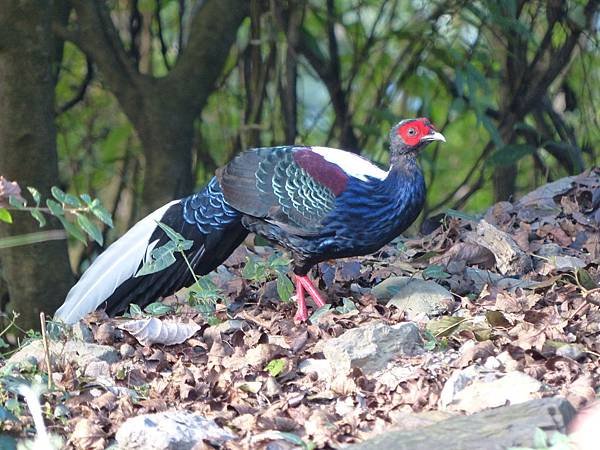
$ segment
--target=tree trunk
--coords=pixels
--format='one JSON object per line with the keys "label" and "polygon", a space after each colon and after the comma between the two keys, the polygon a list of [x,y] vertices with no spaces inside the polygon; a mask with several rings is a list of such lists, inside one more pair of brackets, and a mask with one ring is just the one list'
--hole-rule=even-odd
{"label": "tree trunk", "polygon": [[134,60],[128,55],[111,18],[108,6],[105,2],[93,2],[85,0],[71,0],[77,14],[75,33],[57,26],[55,30],[65,38],[73,40],[97,65],[107,87],[115,96],[126,114],[133,124],[141,141],[145,158],[145,166],[142,209],[137,216],[146,214],[173,199],[190,193],[193,186],[192,148],[194,133],[194,121],[201,113],[225,64],[231,47],[235,41],[237,31],[248,11],[248,2],[244,0],[206,0],[193,15],[188,39],[171,71],[165,76],[160,78],[141,73]]}
{"label": "tree trunk", "polygon": [[[162,111],[156,111],[146,116],[144,120],[134,123],[144,149],[145,160],[144,185],[141,210],[138,215],[142,217],[162,206],[169,201],[189,194],[194,187],[191,147],[192,148],[194,133],[194,115],[188,116],[180,109],[167,107]],[[154,106],[161,103],[154,100]]]}
{"label": "tree trunk", "polygon": [[[56,131],[54,125],[54,88],[52,70],[54,43],[51,32],[52,2],[42,2],[31,0],[24,0],[17,2],[8,2],[0,8],[0,173],[10,180],[16,180],[23,188],[30,185],[36,187],[44,195],[49,195],[50,186],[58,182],[58,169],[56,147]],[[65,240],[0,250],[4,278],[11,298],[7,309],[16,311],[21,315],[17,324],[26,329],[39,327],[39,311],[52,313],[62,302],[72,280]],[[15,213],[13,225],[0,224],[0,237],[38,231],[37,223],[27,214]],[[56,223],[51,223],[48,227],[57,227]]]}

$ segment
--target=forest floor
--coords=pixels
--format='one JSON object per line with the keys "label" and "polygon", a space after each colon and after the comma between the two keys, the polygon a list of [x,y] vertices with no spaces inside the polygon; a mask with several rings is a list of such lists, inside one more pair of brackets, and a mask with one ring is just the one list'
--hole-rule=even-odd
{"label": "forest floor", "polygon": [[[53,386],[41,393],[42,412],[49,433],[61,436],[73,448],[102,449],[112,444],[123,422],[135,416],[175,410],[193,412],[213,421],[215,433],[194,448],[250,448],[335,448],[362,441],[387,430],[432,423],[443,418],[540,397],[563,396],[577,409],[595,400],[600,382],[600,170],[596,170],[545,185],[514,203],[497,203],[479,218],[450,210],[438,228],[422,237],[394,242],[373,256],[322,263],[314,274],[321,290],[333,304],[316,311],[307,324],[294,323],[295,304],[278,300],[278,293],[288,288],[270,267],[273,251],[266,247],[240,248],[213,277],[207,289],[225,299],[207,323],[207,314],[169,298],[136,317],[111,319],[97,313],[87,317],[77,333],[89,350],[70,352],[64,337],[50,344]],[[5,384],[0,393],[0,429],[7,439],[32,437],[36,429],[30,410],[13,388],[21,380],[46,384],[46,357],[39,351],[0,361],[0,375]],[[129,439],[122,430],[118,435],[120,444]],[[151,336],[153,327],[164,334]],[[243,269],[249,258],[254,267]]]}

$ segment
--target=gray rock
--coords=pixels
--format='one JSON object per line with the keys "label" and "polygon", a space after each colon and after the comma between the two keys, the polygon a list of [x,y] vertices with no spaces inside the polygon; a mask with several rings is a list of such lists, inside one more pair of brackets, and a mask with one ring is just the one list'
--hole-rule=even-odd
{"label": "gray rock", "polygon": [[380,283],[371,290],[377,299],[379,303],[387,303],[388,306],[392,305],[402,311],[418,314],[419,313],[429,316],[439,315],[450,310],[453,303],[453,296],[448,290],[433,281],[428,281],[416,278],[399,276],[389,278]]}
{"label": "gray rock", "polygon": [[84,323],[80,320],[71,327],[72,332],[74,337],[79,340],[89,343],[94,342],[93,334],[89,326]]}
{"label": "gray rock", "polygon": [[[113,347],[72,340],[65,343],[50,341],[50,357],[53,364],[55,364],[59,361],[64,362],[76,362],[79,367],[84,367],[94,361],[104,361],[108,363],[112,363],[119,360],[119,355]],[[23,347],[7,361],[7,365],[11,365],[20,366],[24,364],[29,364],[34,360],[38,365],[45,360],[43,344],[41,340],[36,340]]]}
{"label": "gray rock", "polygon": [[325,359],[315,359],[309,358],[304,360],[299,363],[298,368],[301,373],[306,374],[315,373],[320,380],[330,381],[333,377],[333,371],[331,365],[329,361]]}
{"label": "gray rock", "polygon": [[558,356],[566,357],[578,361],[582,359],[586,356],[584,349],[580,345],[574,344],[567,344],[560,347],[555,351]]}
{"label": "gray rock", "polygon": [[366,373],[372,373],[385,368],[389,362],[399,355],[415,355],[423,352],[423,343],[416,325],[409,322],[390,326],[380,322],[375,322],[345,332],[339,337],[328,340],[323,347],[323,353],[336,373],[345,374],[353,368],[359,368]]}
{"label": "gray rock", "polygon": [[95,379],[101,378],[101,377],[111,379],[110,366],[106,361],[91,361],[87,366],[84,371],[85,376]]}
{"label": "gray rock", "polygon": [[120,346],[119,351],[120,353],[123,358],[128,358],[133,356],[135,352],[135,348],[129,344],[128,343],[124,343]]}
{"label": "gray rock", "polygon": [[533,289],[542,283],[535,281],[509,277],[505,277],[494,272],[470,267],[466,267],[464,273],[466,278],[473,282],[475,290],[479,292],[483,289],[484,286],[490,284],[505,290],[513,290],[517,288],[526,289]]}
{"label": "gray rock", "polygon": [[428,450],[433,449],[456,450],[501,450],[513,447],[538,448],[536,444],[537,429],[545,430],[549,439],[555,432],[566,433],[567,426],[576,414],[573,406],[565,399],[557,397],[529,401],[524,403],[496,408],[467,416],[457,416],[409,431],[389,431],[359,444],[346,447],[353,450],[377,450],[381,449],[400,450]]}
{"label": "gray rock", "polygon": [[161,413],[140,415],[126,420],[120,427],[116,434],[116,439],[120,449],[125,450],[141,449],[148,450],[189,450],[204,439],[214,445],[221,445],[226,441],[237,438],[231,431],[219,427],[213,420],[207,419],[200,415],[184,411],[167,411]]}
{"label": "gray rock", "polygon": [[470,414],[475,412],[508,404],[516,404],[539,398],[543,389],[542,383],[522,372],[515,371],[505,374],[498,372],[491,372],[475,366],[471,366],[465,369],[453,373],[446,383],[440,396],[440,403],[443,408],[455,411],[463,411]]}

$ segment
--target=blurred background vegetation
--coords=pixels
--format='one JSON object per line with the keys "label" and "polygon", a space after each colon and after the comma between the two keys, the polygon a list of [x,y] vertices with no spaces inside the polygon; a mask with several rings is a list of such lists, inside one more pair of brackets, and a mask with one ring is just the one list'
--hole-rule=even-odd
{"label": "blurred background vegetation", "polygon": [[[52,2],[25,0],[4,5],[0,14],[0,174],[25,186],[35,186],[45,195],[53,184],[68,192],[99,197],[115,218],[115,229],[103,228],[105,240],[112,241],[146,213],[177,197],[187,195],[207,182],[217,167],[245,148],[295,143],[333,146],[356,151],[384,165],[388,157],[386,140],[389,128],[401,118],[428,116],[446,136],[448,143],[428,148],[420,157],[429,188],[424,217],[450,208],[481,212],[495,201],[511,199],[541,184],[597,164],[600,141],[600,71],[598,2],[594,0],[286,0],[56,0]],[[61,303],[73,279],[101,249],[95,244],[70,243],[68,266],[66,241],[56,241],[0,251],[5,284],[4,302],[22,313],[23,326],[33,326],[39,309],[50,311]],[[0,237],[38,228],[32,219],[24,215],[14,218],[19,225],[0,225]]]}

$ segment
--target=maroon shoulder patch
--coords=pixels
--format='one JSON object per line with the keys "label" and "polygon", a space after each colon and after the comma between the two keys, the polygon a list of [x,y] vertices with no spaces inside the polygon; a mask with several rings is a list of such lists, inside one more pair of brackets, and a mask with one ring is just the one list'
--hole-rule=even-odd
{"label": "maroon shoulder patch", "polygon": [[318,182],[328,188],[338,197],[346,188],[348,177],[346,173],[341,168],[335,164],[326,160],[323,156],[307,148],[298,150],[293,153],[293,158],[297,165],[303,169]]}

